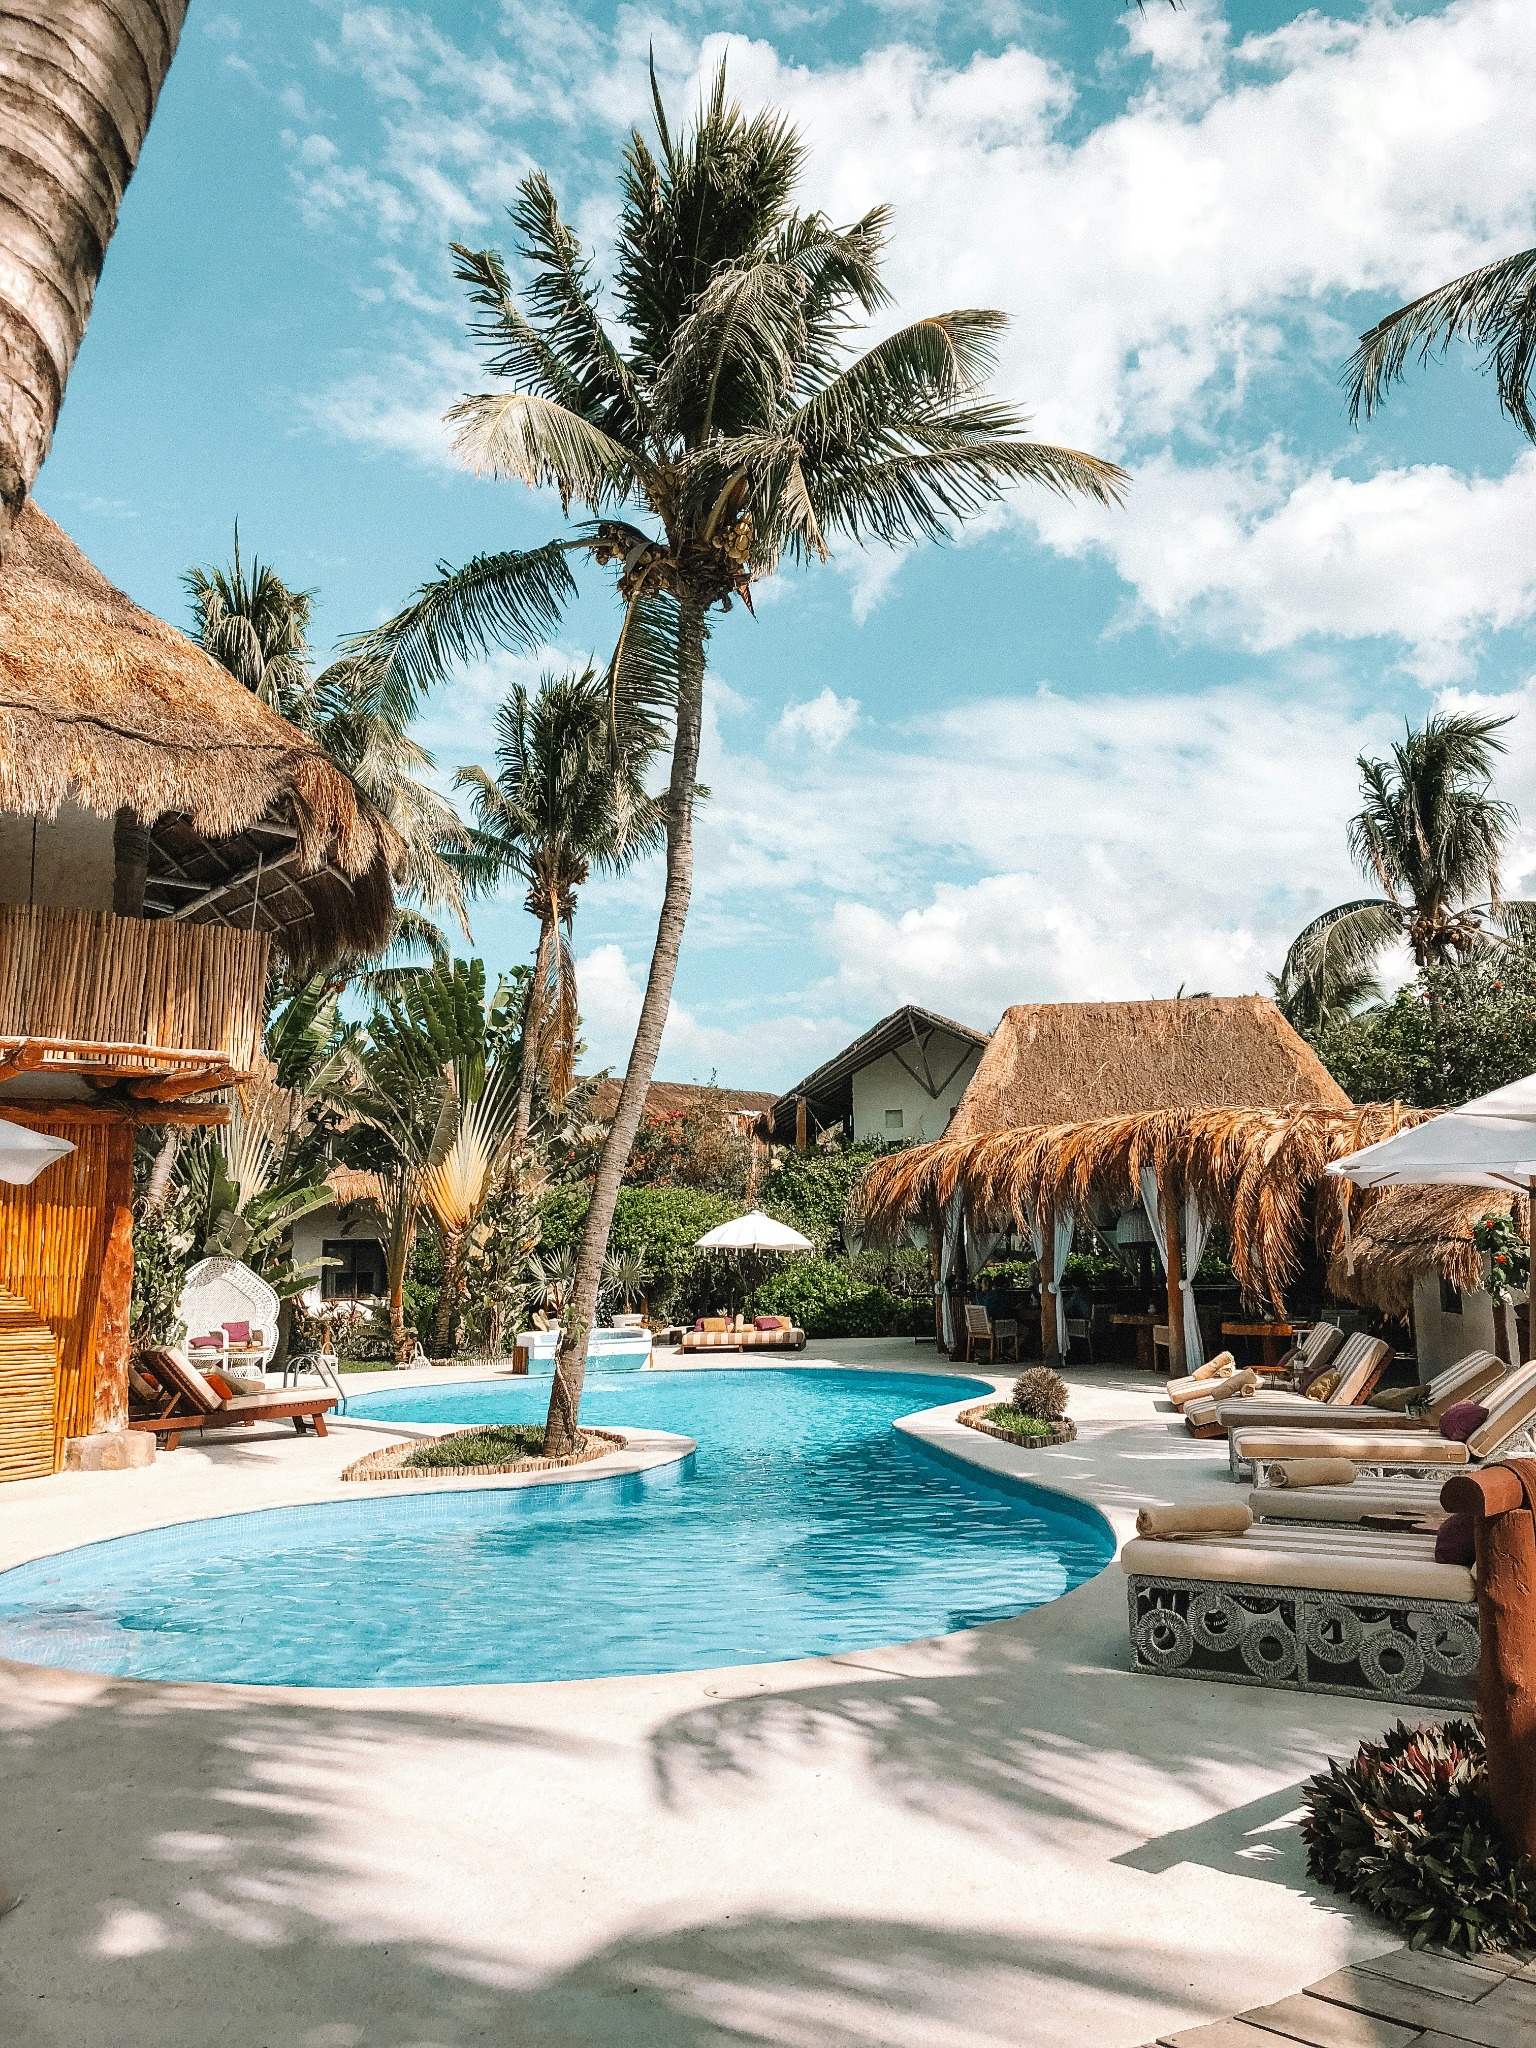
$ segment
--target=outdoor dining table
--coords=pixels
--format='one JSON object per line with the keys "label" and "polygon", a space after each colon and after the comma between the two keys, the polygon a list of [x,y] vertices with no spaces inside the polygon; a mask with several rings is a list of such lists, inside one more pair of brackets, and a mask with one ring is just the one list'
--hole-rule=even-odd
{"label": "outdoor dining table", "polygon": [[1137,1364],[1141,1369],[1156,1370],[1153,1331],[1159,1320],[1158,1316],[1152,1313],[1114,1312],[1110,1318],[1111,1326],[1134,1328],[1136,1334]]}
{"label": "outdoor dining table", "polygon": [[1262,1362],[1257,1369],[1272,1372],[1279,1369],[1282,1344],[1288,1345],[1294,1335],[1294,1325],[1288,1321],[1276,1322],[1232,1321],[1222,1321],[1221,1332],[1224,1337],[1242,1337],[1258,1339],[1262,1347]]}

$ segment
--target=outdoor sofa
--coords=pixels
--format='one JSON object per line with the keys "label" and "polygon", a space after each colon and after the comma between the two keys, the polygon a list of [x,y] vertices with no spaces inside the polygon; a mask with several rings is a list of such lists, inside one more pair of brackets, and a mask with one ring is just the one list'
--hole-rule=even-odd
{"label": "outdoor sofa", "polygon": [[327,1434],[324,1416],[337,1406],[337,1395],[300,1393],[295,1389],[252,1391],[237,1385],[226,1397],[180,1352],[168,1347],[144,1353],[136,1379],[147,1412],[130,1416],[130,1428],[154,1433],[167,1450],[176,1450],[183,1434],[201,1430],[256,1426],[257,1422],[291,1420],[296,1433],[303,1434],[307,1423],[322,1437]]}
{"label": "outdoor sofa", "polygon": [[799,1351],[806,1347],[806,1333],[782,1318],[775,1319],[779,1327],[767,1329],[721,1317],[704,1319],[704,1327],[684,1332],[681,1347],[682,1351],[777,1349]]}
{"label": "outdoor sofa", "polygon": [[1509,1371],[1485,1390],[1486,1419],[1462,1441],[1443,1436],[1439,1430],[1403,1425],[1412,1419],[1380,1414],[1379,1427],[1317,1428],[1275,1427],[1233,1427],[1229,1439],[1229,1460],[1233,1478],[1261,1478],[1269,1465],[1293,1458],[1344,1458],[1371,1476],[1403,1475],[1430,1478],[1468,1465],[1522,1452],[1536,1440],[1536,1362]]}
{"label": "outdoor sofa", "polygon": [[1472,1697],[1480,1647],[1472,1569],[1436,1560],[1434,1534],[1265,1521],[1243,1534],[1194,1539],[1137,1537],[1127,1543],[1120,1559],[1127,1578],[1132,1665],[1139,1672],[1302,1690],[1335,1692],[1438,1708],[1464,1706]]}

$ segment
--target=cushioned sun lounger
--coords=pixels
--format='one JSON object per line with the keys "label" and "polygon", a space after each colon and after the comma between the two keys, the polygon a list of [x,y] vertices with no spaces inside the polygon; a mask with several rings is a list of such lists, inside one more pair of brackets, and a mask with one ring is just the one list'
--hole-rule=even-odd
{"label": "cushioned sun lounger", "polygon": [[1217,1417],[1228,1430],[1237,1427],[1373,1428],[1405,1426],[1420,1429],[1437,1422],[1450,1407],[1463,1400],[1480,1400],[1486,1405],[1485,1392],[1505,1376],[1510,1368],[1490,1351],[1473,1351],[1431,1379],[1420,1404],[1410,1412],[1336,1401],[1314,1402],[1301,1395],[1261,1394],[1253,1399],[1218,1403]]}
{"label": "cushioned sun lounger", "polygon": [[319,1395],[287,1390],[221,1396],[197,1368],[175,1349],[165,1348],[146,1353],[141,1362],[145,1373],[156,1382],[164,1398],[151,1414],[130,1418],[130,1428],[154,1432],[168,1450],[177,1449],[182,1435],[191,1431],[253,1426],[262,1421],[291,1420],[296,1432],[302,1434],[308,1422],[320,1436],[326,1435],[325,1415],[337,1405],[335,1394]]}
{"label": "cushioned sun lounger", "polygon": [[1260,1421],[1348,1409],[1364,1404],[1375,1388],[1392,1356],[1391,1347],[1381,1340],[1357,1332],[1346,1340],[1327,1370],[1337,1375],[1337,1383],[1324,1401],[1312,1399],[1305,1394],[1277,1390],[1217,1403],[1216,1418],[1227,1429],[1236,1421]]}
{"label": "cushioned sun lounger", "polygon": [[1133,1669],[1157,1674],[1306,1690],[1342,1692],[1418,1705],[1462,1705],[1471,1697],[1480,1649],[1472,1571],[1436,1561],[1430,1535],[1267,1524],[1220,1541],[1132,1538],[1120,1559],[1127,1577]]}
{"label": "cushioned sun lounger", "polygon": [[[1520,1451],[1536,1434],[1536,1362],[1508,1372],[1485,1391],[1486,1420],[1463,1443],[1443,1438],[1437,1430],[1394,1427],[1341,1429],[1278,1427],[1234,1427],[1229,1438],[1229,1462],[1233,1478],[1260,1478],[1265,1465],[1295,1457],[1337,1457],[1350,1459],[1360,1470],[1383,1476],[1421,1472],[1426,1476]],[[1380,1422],[1391,1425],[1399,1419],[1382,1414]]]}
{"label": "cushioned sun lounger", "polygon": [[1247,1495],[1248,1505],[1256,1521],[1327,1523],[1335,1525],[1357,1524],[1365,1517],[1399,1514],[1436,1515],[1442,1512],[1433,1491],[1419,1478],[1374,1479],[1358,1478],[1351,1484],[1302,1487],[1255,1486]]}

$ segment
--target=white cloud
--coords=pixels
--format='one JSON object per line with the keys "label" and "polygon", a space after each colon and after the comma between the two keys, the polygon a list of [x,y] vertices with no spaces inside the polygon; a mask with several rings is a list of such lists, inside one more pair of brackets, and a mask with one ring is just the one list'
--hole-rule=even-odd
{"label": "white cloud", "polygon": [[860,713],[859,701],[852,697],[840,697],[827,685],[814,698],[790,704],[781,714],[776,729],[778,736],[789,741],[803,739],[825,752],[833,750],[845,740],[858,722]]}
{"label": "white cloud", "polygon": [[[844,1018],[794,1014],[766,1015],[760,1001],[745,1007],[739,1025],[702,1023],[690,1009],[673,999],[656,1071],[665,1078],[706,1082],[716,1077],[723,1086],[771,1086],[809,1069],[851,1035]],[[622,1074],[638,1019],[647,962],[634,967],[619,943],[604,943],[578,959],[577,970],[588,1071],[607,1066]]]}
{"label": "white cloud", "polygon": [[1273,446],[1243,460],[1191,469],[1163,456],[1152,459],[1137,477],[1138,518],[1108,528],[1075,507],[1049,511],[1042,523],[1058,546],[1069,552],[1104,551],[1137,594],[1140,614],[1182,631],[1197,630],[1257,652],[1272,652],[1319,635],[1344,640],[1379,637],[1406,643],[1408,668],[1430,683],[1470,674],[1479,634],[1536,619],[1536,561],[1527,539],[1536,528],[1536,453],[1522,454],[1502,477],[1471,477],[1440,464],[1385,470],[1359,481],[1307,467]]}

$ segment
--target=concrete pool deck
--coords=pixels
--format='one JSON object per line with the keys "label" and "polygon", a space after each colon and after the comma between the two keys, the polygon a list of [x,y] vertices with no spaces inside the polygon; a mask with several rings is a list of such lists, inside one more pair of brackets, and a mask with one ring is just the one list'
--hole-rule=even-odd
{"label": "concrete pool deck", "polygon": [[[14,2048],[444,2048],[479,2042],[548,2048],[997,2048],[1016,2043],[1125,2048],[1268,2001],[1398,1945],[1389,1931],[1310,1887],[1291,1815],[1303,1777],[1396,1717],[1387,1705],[1129,1673],[1123,1574],[1116,1565],[1063,1599],[1013,1620],[925,1643],[793,1663],[572,1683],[349,1693],[140,1683],[0,1664],[0,2041]],[[255,1433],[183,1448],[143,1472],[74,1475],[0,1488],[0,1560],[191,1515],[331,1496],[341,1464],[406,1429],[355,1423],[322,1440]],[[1029,1452],[940,1419],[920,1426],[935,1445],[1092,1500],[1124,1535],[1138,1505],[1227,1492],[1224,1446],[1190,1441],[1134,1371],[1072,1371],[1076,1444]],[[925,1355],[910,1344],[864,1340],[814,1346],[805,1359],[911,1369]]]}

